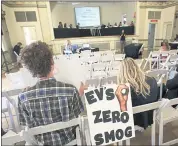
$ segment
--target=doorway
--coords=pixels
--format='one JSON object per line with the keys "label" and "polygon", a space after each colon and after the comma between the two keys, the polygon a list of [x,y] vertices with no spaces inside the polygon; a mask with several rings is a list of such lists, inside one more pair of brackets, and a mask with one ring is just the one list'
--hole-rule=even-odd
{"label": "doorway", "polygon": [[155,30],[156,24],[153,23],[149,23],[148,36],[148,49],[149,51],[153,51],[155,38]]}
{"label": "doorway", "polygon": [[168,23],[164,23],[163,30],[163,38],[165,39],[170,40],[172,36],[172,23],[170,22],[166,22]]}
{"label": "doorway", "polygon": [[25,38],[26,45],[28,45],[35,41],[37,41],[37,39],[36,28],[34,27],[23,27],[23,31]]}

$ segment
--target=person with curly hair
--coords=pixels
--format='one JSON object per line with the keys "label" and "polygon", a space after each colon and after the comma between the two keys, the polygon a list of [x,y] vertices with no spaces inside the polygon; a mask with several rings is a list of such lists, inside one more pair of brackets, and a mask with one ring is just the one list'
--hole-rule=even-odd
{"label": "person with curly hair", "polygon": [[[52,123],[68,121],[78,117],[84,109],[83,104],[81,100],[81,96],[83,96],[84,92],[84,86],[80,87],[79,91],[72,85],[57,81],[54,77],[54,63],[52,54],[47,44],[43,42],[34,42],[24,48],[21,55],[21,59],[22,65],[28,69],[34,77],[38,77],[38,82],[32,87],[27,88],[19,95],[18,100],[18,109],[19,115],[20,125],[24,126],[28,126],[30,128],[39,126],[44,125],[52,124]],[[59,130],[38,135],[35,136],[35,143],[39,144],[48,145],[66,145],[71,141],[75,139],[75,127],[71,127],[65,129]]]}

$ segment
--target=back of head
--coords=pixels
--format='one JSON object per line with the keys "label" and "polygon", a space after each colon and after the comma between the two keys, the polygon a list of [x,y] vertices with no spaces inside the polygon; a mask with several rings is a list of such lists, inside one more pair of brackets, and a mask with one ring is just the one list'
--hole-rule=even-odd
{"label": "back of head", "polygon": [[129,83],[132,88],[133,88],[136,93],[141,94],[144,96],[149,95],[150,93],[150,87],[146,82],[146,75],[139,67],[132,58],[127,58],[122,61],[121,62],[119,69],[118,76],[118,84],[122,84]]}
{"label": "back of head", "polygon": [[23,44],[20,42],[18,42],[17,45],[20,46]]}
{"label": "back of head", "polygon": [[52,54],[50,50],[49,51],[49,47],[46,43],[38,41],[39,42],[35,42],[25,47],[22,52],[21,57],[22,64],[31,72],[34,77],[48,77],[48,76],[51,72],[53,68],[52,68],[54,63],[53,60]]}

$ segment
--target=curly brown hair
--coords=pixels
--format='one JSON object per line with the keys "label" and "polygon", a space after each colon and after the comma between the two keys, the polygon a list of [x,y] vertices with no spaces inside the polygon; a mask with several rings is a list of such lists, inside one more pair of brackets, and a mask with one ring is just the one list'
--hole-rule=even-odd
{"label": "curly brown hair", "polygon": [[35,42],[29,45],[24,48],[21,54],[21,63],[32,73],[33,77],[47,77],[51,70],[51,66],[54,64],[53,59],[52,53],[49,49],[49,47],[46,43],[38,41],[39,42]]}

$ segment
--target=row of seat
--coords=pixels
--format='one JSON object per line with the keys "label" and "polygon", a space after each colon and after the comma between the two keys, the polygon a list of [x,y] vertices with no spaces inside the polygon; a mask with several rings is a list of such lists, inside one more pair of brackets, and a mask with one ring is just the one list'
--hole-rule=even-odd
{"label": "row of seat", "polygon": [[[18,142],[22,141],[26,141],[28,144],[33,145],[37,144],[33,136],[35,135],[49,132],[77,125],[79,125],[79,126],[76,130],[76,139],[68,144],[69,145],[91,145],[89,130],[87,117],[85,114],[85,116],[74,119],[68,122],[62,122],[54,123],[49,125],[41,126],[29,129],[27,127],[23,130],[20,131],[22,132],[14,132],[10,131],[5,135],[2,138],[2,145],[12,145]],[[156,121],[159,125],[159,145],[170,145],[174,144],[178,142],[178,139],[172,140],[168,142],[164,143],[163,142],[163,129],[164,125],[174,120],[178,120],[178,112],[177,110],[172,108],[171,106],[177,104],[178,104],[178,98],[171,100],[164,100],[149,104],[135,107],[133,109],[133,114],[140,113],[145,111],[154,110],[153,122],[152,129],[151,140],[152,138],[152,145],[155,145],[156,140],[155,135]],[[11,91],[3,92],[2,96],[10,97],[15,95],[21,92],[21,90],[15,90]],[[130,140],[127,140],[126,144],[130,144]],[[139,130],[140,131],[141,129],[135,127],[135,130]],[[168,110],[170,112],[171,110],[171,114],[168,114]],[[122,144],[122,142],[119,143]]]}

